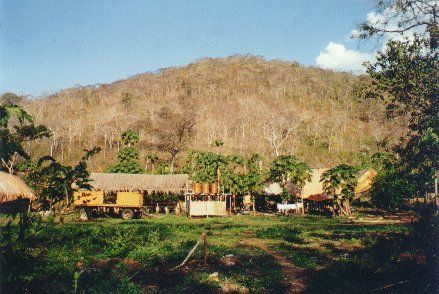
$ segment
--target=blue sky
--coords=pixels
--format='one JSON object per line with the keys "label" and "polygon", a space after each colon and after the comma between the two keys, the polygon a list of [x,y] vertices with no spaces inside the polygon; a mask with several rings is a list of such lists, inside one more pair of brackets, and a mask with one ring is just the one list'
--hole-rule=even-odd
{"label": "blue sky", "polygon": [[[76,85],[87,85],[110,82],[139,73],[156,70],[164,67],[185,65],[204,57],[221,57],[237,54],[250,54],[261,55],[268,59],[279,59],[297,61],[303,64],[343,70],[358,70],[358,60],[367,60],[365,44],[347,40],[350,32],[373,9],[371,1],[225,1],[120,1],[42,0],[38,1],[0,0],[0,92],[12,91],[21,94],[40,95]],[[346,55],[349,63],[344,62]]]}

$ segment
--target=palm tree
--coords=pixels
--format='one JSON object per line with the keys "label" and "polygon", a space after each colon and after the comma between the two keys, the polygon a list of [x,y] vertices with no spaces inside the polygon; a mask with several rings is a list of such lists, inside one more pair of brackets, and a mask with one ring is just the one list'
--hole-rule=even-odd
{"label": "palm tree", "polygon": [[[309,166],[305,163],[299,161],[293,154],[288,156],[279,156],[275,158],[271,165],[270,172],[270,178],[275,181],[281,182],[282,186],[285,188],[288,182],[292,183],[303,203],[302,190],[306,182],[311,179],[312,172]],[[302,206],[302,213],[304,213],[304,209],[303,204]]]}
{"label": "palm tree", "polygon": [[[328,195],[334,195],[334,210],[333,212],[335,216],[335,209],[339,207],[339,212],[343,212],[345,214],[349,216],[351,215],[350,203],[354,196],[354,191],[357,183],[358,169],[357,167],[351,166],[346,164],[342,164],[338,166],[327,171],[323,173],[320,180],[323,184],[323,188]],[[344,205],[345,211],[343,208]]]}

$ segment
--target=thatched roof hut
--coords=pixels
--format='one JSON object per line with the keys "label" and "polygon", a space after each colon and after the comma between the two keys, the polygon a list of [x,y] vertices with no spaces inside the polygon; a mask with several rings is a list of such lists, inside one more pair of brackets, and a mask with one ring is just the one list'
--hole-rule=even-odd
{"label": "thatched roof hut", "polygon": [[[329,169],[313,169],[311,180],[305,183],[302,193],[304,199],[308,199],[314,201],[322,201],[332,199],[330,196],[326,196],[323,188],[323,184],[324,183],[320,182],[321,175]],[[357,180],[357,185],[355,189],[355,198],[359,198],[361,197],[370,190],[373,181],[377,174],[376,170],[370,169],[365,169],[360,171]],[[341,193],[338,190],[337,193]]]}
{"label": "thatched roof hut", "polygon": [[169,193],[178,194],[184,192],[189,183],[189,176],[186,174],[158,175],[142,174],[107,173],[91,173],[90,177],[94,181],[90,183],[94,190],[111,191],[111,192],[122,191],[138,191],[151,193],[154,192]]}
{"label": "thatched roof hut", "polygon": [[323,173],[328,170],[327,168],[324,168],[320,169],[312,169],[312,171],[311,180],[306,182],[302,190],[302,197],[305,199],[309,198],[310,196],[321,195],[325,194],[323,188],[323,184],[320,180]]}
{"label": "thatched roof hut", "polygon": [[373,169],[368,168],[370,169],[365,169],[360,171],[357,180],[357,185],[355,189],[355,195],[359,197],[359,196],[363,195],[369,191],[371,189],[373,181],[377,175],[377,172]]}
{"label": "thatched roof hut", "polygon": [[21,179],[16,176],[0,171],[0,204],[26,198],[32,200],[34,200],[36,197],[32,191]]}

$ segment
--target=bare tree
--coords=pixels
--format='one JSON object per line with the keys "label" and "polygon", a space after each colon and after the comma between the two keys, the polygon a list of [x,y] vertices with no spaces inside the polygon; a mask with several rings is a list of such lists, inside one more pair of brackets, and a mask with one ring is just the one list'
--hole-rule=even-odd
{"label": "bare tree", "polygon": [[272,149],[273,151],[273,155],[276,157],[282,154],[286,142],[290,137],[294,133],[295,133],[298,127],[298,121],[290,121],[283,117],[276,117],[274,114],[270,113],[268,119],[266,123],[263,127],[264,137]]}
{"label": "bare tree", "polygon": [[155,146],[159,151],[166,152],[171,155],[170,170],[173,174],[175,161],[178,154],[188,146],[195,133],[195,119],[190,114],[185,112],[181,113],[174,112],[164,106],[158,113],[159,122],[158,126],[154,129],[154,133],[157,137],[158,141]]}

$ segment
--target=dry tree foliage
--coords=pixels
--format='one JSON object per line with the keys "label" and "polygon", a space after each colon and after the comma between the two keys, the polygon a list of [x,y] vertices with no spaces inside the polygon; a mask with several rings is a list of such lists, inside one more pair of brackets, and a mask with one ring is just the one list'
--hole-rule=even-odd
{"label": "dry tree foliage", "polygon": [[[177,167],[184,157],[184,151],[189,148],[211,150],[213,140],[220,139],[225,142],[221,152],[241,154],[259,153],[269,160],[280,154],[294,154],[314,167],[322,167],[343,162],[358,163],[362,155],[371,154],[377,150],[377,142],[396,138],[401,131],[399,124],[386,122],[382,116],[385,106],[379,101],[371,101],[363,98],[369,82],[366,77],[301,66],[296,63],[276,60],[268,61],[256,56],[232,56],[227,58],[203,59],[185,67],[164,69],[157,72],[141,74],[109,84],[71,88],[52,95],[25,102],[26,109],[35,116],[36,122],[46,124],[53,133],[53,137],[28,146],[30,153],[36,156],[49,153],[66,162],[77,161],[83,148],[98,145],[104,150],[90,164],[93,171],[101,171],[116,161],[116,153],[120,146],[120,134],[130,127],[140,133],[140,150],[142,161],[145,154],[158,151],[166,132],[178,134],[176,119],[188,124],[194,122],[189,141],[186,136],[182,152],[176,154]],[[172,160],[168,151],[161,154],[162,160]],[[168,111],[169,123],[163,119],[163,110]]]}

